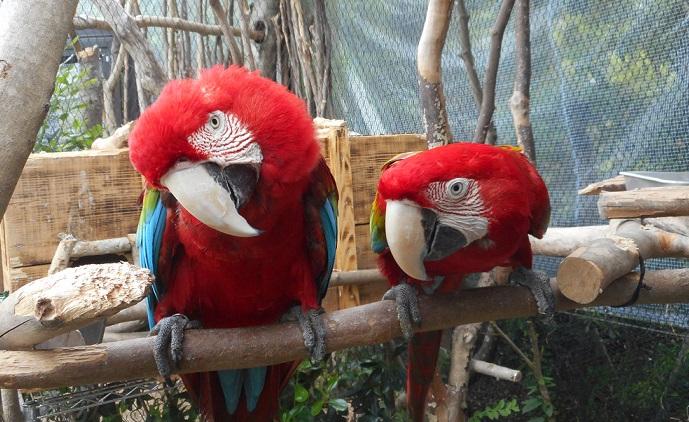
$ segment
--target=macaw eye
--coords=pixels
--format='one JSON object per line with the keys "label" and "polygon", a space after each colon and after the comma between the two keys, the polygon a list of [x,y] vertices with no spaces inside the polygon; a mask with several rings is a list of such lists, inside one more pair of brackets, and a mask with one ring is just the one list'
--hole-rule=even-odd
{"label": "macaw eye", "polygon": [[220,126],[220,121],[219,117],[215,115],[211,115],[210,119],[209,120],[209,125],[214,129],[218,129]]}
{"label": "macaw eye", "polygon": [[469,186],[469,182],[465,179],[454,179],[449,181],[447,185],[447,193],[449,197],[454,199],[458,199],[462,197],[467,193]]}

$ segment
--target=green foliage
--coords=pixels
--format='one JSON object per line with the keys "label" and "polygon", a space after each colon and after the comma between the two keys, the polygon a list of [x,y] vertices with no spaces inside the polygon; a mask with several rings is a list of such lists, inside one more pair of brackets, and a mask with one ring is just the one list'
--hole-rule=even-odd
{"label": "green foliage", "polygon": [[480,422],[486,420],[491,420],[489,421],[497,420],[501,418],[506,418],[519,412],[520,408],[516,399],[506,400],[502,399],[496,403],[472,414],[468,421],[469,422]]}
{"label": "green foliage", "polygon": [[99,124],[89,127],[82,117],[87,105],[80,96],[80,91],[96,84],[97,80],[89,76],[87,69],[76,65],[61,65],[57,73],[53,95],[51,96],[49,111],[38,133],[34,152],[58,152],[88,149],[96,138],[100,137],[103,133],[103,126]]}
{"label": "green foliage", "polygon": [[405,343],[398,343],[358,348],[332,354],[326,362],[304,362],[300,365],[281,399],[282,410],[280,417],[281,421],[341,420],[350,410],[357,414],[357,421],[407,421],[406,411],[396,409],[395,402],[396,394],[404,389],[404,369],[400,364],[398,358],[405,348]]}

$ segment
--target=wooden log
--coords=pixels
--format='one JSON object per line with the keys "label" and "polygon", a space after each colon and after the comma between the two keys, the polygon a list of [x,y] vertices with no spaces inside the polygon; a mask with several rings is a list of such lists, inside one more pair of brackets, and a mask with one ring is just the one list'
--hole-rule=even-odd
{"label": "wooden log", "polygon": [[153,278],[149,271],[124,263],[89,265],[66,269],[51,276],[36,280],[15,291],[0,303],[0,349],[20,349],[27,348],[90,323],[99,318],[111,316],[120,310],[142,300],[147,293]]}
{"label": "wooden log", "polygon": [[68,0],[57,2],[50,0],[39,0],[28,2],[21,0],[4,0],[0,5],[0,117],[0,201],[0,219],[4,214],[23,168],[34,146],[36,137],[46,115],[53,91],[55,79],[68,32],[72,29],[72,21],[77,5],[77,0]]}
{"label": "wooden log", "polygon": [[484,375],[493,377],[500,380],[504,380],[516,383],[520,382],[523,376],[521,371],[505,367],[477,359],[472,359],[469,366],[472,371]]}
{"label": "wooden log", "polygon": [[681,187],[656,187],[617,192],[601,192],[597,207],[602,218],[610,219],[621,218],[655,217],[672,216],[689,216],[689,186]]}
{"label": "wooden log", "polygon": [[670,233],[651,226],[645,226],[635,220],[612,220],[608,235],[576,250],[566,258],[560,265],[557,276],[559,287],[563,294],[570,299],[580,303],[588,303],[592,301],[615,279],[633,270],[639,263],[639,255],[644,259],[660,257],[689,257],[689,237],[674,233]]}
{"label": "wooden log", "polygon": [[[53,388],[65,386],[108,382],[133,378],[157,376],[152,350],[154,338],[147,338],[98,345],[46,351],[0,351],[0,388]],[[186,334],[180,373],[263,366],[303,359],[309,356],[297,323],[284,323],[272,325],[222,330],[189,330]],[[537,315],[537,306],[530,292],[522,287],[497,286],[461,291],[456,294],[422,297],[419,302],[424,320],[417,331],[432,331],[469,323],[516,318]],[[394,303],[390,301],[382,301],[323,315],[327,331],[327,348],[329,352],[360,346],[382,343],[401,336]],[[637,303],[641,304],[689,302],[689,269],[647,272],[645,283],[652,289],[641,291]],[[632,273],[615,282],[590,305],[576,304],[561,295],[554,280],[552,284],[557,300],[556,310],[562,311],[591,306],[606,306],[623,304],[633,295],[638,283],[638,274]]]}
{"label": "wooden log", "polygon": [[580,195],[597,195],[603,192],[618,191],[622,191],[626,190],[626,186],[624,176],[619,175],[612,178],[590,184],[584,188],[579,190],[578,193]]}
{"label": "wooden log", "polygon": [[636,245],[629,239],[618,237],[597,239],[588,246],[579,248],[563,260],[557,274],[558,281],[561,292],[570,299],[579,303],[591,303],[611,282],[627,273],[639,263],[639,255]]}
{"label": "wooden log", "polygon": [[25,420],[22,414],[19,399],[19,395],[17,390],[2,389],[0,396],[2,404],[2,420],[5,422],[22,422]]}

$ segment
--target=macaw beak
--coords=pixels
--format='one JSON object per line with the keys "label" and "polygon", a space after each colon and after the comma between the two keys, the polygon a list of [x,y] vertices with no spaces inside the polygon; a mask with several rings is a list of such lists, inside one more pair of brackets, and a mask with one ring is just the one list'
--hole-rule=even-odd
{"label": "macaw beak", "polygon": [[440,260],[452,254],[463,247],[468,243],[465,235],[461,232],[438,221],[437,215],[433,210],[422,208],[417,204],[408,200],[388,200],[386,203],[385,230],[388,246],[395,260],[399,266],[408,276],[420,280],[430,280],[425,269],[424,262]]}
{"label": "macaw beak", "polygon": [[243,216],[239,214],[238,209],[249,199],[258,180],[258,169],[255,165],[239,164],[230,165],[223,168],[214,163],[209,162],[197,163],[180,162],[171,168],[160,180],[162,185],[166,187],[186,210],[204,224],[216,230],[229,235],[240,237],[251,237],[260,235],[261,231],[251,226]]}

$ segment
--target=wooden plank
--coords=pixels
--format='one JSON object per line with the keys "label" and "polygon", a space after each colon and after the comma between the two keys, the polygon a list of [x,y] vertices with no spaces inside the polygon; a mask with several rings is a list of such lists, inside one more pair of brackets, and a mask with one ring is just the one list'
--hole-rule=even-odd
{"label": "wooden plank", "polygon": [[46,264],[50,262],[59,241],[58,233],[69,233],[80,239],[93,240],[123,236],[136,230],[139,213],[138,199],[141,192],[141,178],[131,166],[126,149],[111,151],[86,151],[63,153],[35,154],[31,156],[22,174],[2,223],[3,262],[7,264],[6,274],[11,269]]}
{"label": "wooden plank", "polygon": [[[344,271],[357,270],[357,248],[354,225],[352,178],[350,155],[350,142],[346,126],[333,127],[324,141],[325,149],[330,160],[328,164],[337,183],[339,196],[338,209],[338,245],[336,255],[335,268]],[[338,286],[339,292],[338,302],[340,309],[360,305],[358,290],[357,286]]]}
{"label": "wooden plank", "polygon": [[680,216],[689,216],[689,186],[681,187],[655,187],[616,192],[601,192],[597,207],[602,218],[611,219],[622,218],[657,217]]}
{"label": "wooden plank", "polygon": [[370,211],[370,206],[374,196],[382,165],[396,155],[403,152],[425,150],[427,144],[424,136],[417,134],[403,134],[399,135],[363,136],[350,136],[353,192],[354,214],[355,224],[361,224],[368,223]]}
{"label": "wooden plank", "polygon": [[372,251],[370,243],[370,236],[369,223],[364,224],[357,224],[355,227],[355,233],[357,244],[357,255],[358,269],[373,269],[377,268],[377,255]]}
{"label": "wooden plank", "polygon": [[47,264],[33,266],[16,268],[9,268],[6,272],[5,276],[8,281],[4,287],[11,292],[12,292],[31,281],[47,276],[50,265]]}
{"label": "wooden plank", "polygon": [[626,186],[625,179],[623,175],[619,175],[612,178],[601,181],[595,182],[578,191],[578,195],[598,195],[602,192],[615,191],[622,191],[626,190]]}

